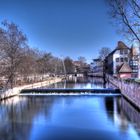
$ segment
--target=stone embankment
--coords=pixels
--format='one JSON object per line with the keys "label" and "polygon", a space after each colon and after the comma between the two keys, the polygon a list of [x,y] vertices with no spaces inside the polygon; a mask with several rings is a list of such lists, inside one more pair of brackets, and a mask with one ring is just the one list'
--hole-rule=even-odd
{"label": "stone embankment", "polygon": [[22,86],[16,87],[12,88],[14,89],[10,89],[3,91],[1,91],[0,97],[0,101],[1,100],[14,96],[18,95],[21,91],[21,90],[26,89],[37,88],[50,85],[51,84],[56,83],[62,81],[63,78],[53,77],[55,78],[52,78],[42,82],[39,82],[35,83]]}
{"label": "stone embankment", "polygon": [[134,105],[139,109],[140,109],[140,84],[135,82],[127,82],[121,79],[116,78],[109,75],[107,75],[106,78],[109,82],[113,84],[120,89],[122,95]]}

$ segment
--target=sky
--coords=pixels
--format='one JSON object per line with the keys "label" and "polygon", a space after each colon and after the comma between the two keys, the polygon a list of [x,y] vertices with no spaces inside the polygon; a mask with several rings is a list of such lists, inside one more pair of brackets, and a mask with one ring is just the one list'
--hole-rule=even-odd
{"label": "sky", "polygon": [[50,52],[54,55],[60,57],[64,57],[69,56],[76,60],[80,56],[86,57],[89,63],[93,58],[98,57],[99,50],[103,47],[109,47],[112,49],[116,47],[118,41],[123,39],[120,35],[116,33],[116,27],[113,27],[110,23],[110,19],[107,13],[107,7],[104,2],[104,0],[0,0],[0,22],[6,19],[15,23],[19,25],[19,26],[26,35],[28,39],[28,42],[30,46],[38,49],[45,52]]}

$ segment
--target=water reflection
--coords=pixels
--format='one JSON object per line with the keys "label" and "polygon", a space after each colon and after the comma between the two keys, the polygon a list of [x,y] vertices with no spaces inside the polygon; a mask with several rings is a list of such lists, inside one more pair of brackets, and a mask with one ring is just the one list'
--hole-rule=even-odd
{"label": "water reflection", "polygon": [[[34,117],[42,110],[42,105],[45,106],[46,106],[46,109],[42,111],[45,115],[49,114],[47,112],[51,105],[53,101],[53,98],[43,98],[41,99],[41,103],[40,105],[40,100],[37,98],[28,98],[22,97],[22,98],[17,96],[17,97],[12,98],[1,102],[0,107],[0,139],[5,140],[28,140],[31,132],[32,126],[34,121]],[[17,101],[18,99],[18,103]]]}
{"label": "water reflection", "polygon": [[137,130],[139,133],[140,131],[140,112],[135,108],[126,100],[123,98],[121,98],[121,106],[123,111],[127,117],[129,121],[131,121],[133,125]]}
{"label": "water reflection", "polygon": [[122,110],[121,107],[121,98],[118,99],[109,97],[107,98],[106,98],[105,102],[105,106],[107,111],[110,110],[111,110],[113,111],[108,113],[108,117],[119,127],[121,131],[127,131],[128,127],[128,121],[126,116]]}
{"label": "water reflection", "polygon": [[55,96],[50,96],[46,97],[15,97],[1,102],[0,107],[0,140],[45,140],[43,139],[51,140],[58,140],[59,138],[64,139],[80,139],[85,140],[96,139],[107,140],[111,139],[116,140],[125,140],[123,139],[132,140],[136,140],[140,139],[138,128],[140,128],[139,119],[140,121],[140,113],[137,111],[123,99],[118,97],[92,96],[63,96],[59,97]]}
{"label": "water reflection", "polygon": [[[109,83],[104,83],[103,79],[101,78],[93,78],[89,77],[79,78],[75,77],[73,78],[69,78],[71,79],[64,80],[61,82],[53,84],[49,86],[46,87],[49,88],[97,88],[95,89],[101,88],[99,89],[104,88],[117,88]],[[44,88],[46,88],[45,86]]]}

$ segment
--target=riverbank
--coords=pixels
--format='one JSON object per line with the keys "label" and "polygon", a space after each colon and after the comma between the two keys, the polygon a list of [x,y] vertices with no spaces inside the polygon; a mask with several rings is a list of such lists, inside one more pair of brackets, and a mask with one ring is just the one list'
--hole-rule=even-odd
{"label": "riverbank", "polygon": [[127,82],[121,79],[116,78],[109,75],[106,76],[106,77],[108,81],[120,89],[122,95],[132,104],[138,109],[140,110],[140,84],[135,82]]}
{"label": "riverbank", "polygon": [[62,81],[63,78],[57,77],[53,77],[55,78],[48,79],[47,81],[39,82],[31,84],[21,86],[17,87],[12,88],[14,89],[9,89],[5,91],[3,91],[0,95],[0,100],[4,100],[4,99],[12,97],[17,95],[24,89],[39,88],[39,87],[48,86],[48,85]]}

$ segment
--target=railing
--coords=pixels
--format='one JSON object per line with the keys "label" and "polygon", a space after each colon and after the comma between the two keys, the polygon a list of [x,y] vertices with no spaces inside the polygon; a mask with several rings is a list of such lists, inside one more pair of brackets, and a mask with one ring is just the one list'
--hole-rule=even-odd
{"label": "railing", "polygon": [[115,85],[120,89],[122,94],[130,101],[136,106],[139,108],[140,108],[140,84],[139,84],[135,82],[129,82],[123,80],[123,79],[112,77],[114,76],[106,75],[106,79],[110,82]]}

